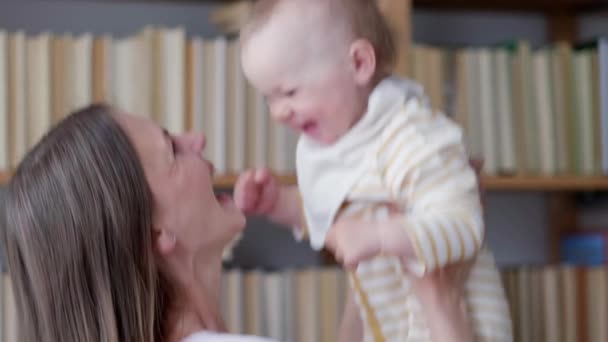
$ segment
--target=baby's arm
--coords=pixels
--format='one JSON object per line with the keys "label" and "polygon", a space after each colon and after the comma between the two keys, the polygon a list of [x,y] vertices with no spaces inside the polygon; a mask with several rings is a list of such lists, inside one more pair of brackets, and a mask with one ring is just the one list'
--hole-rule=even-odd
{"label": "baby's arm", "polygon": [[235,203],[240,210],[247,214],[262,215],[266,216],[275,223],[288,227],[296,227],[299,229],[304,229],[304,222],[301,201],[299,192],[296,186],[284,186],[280,185],[278,179],[267,169],[262,168],[247,171],[240,175],[235,185],[234,195]]}
{"label": "baby's arm", "polygon": [[406,265],[423,274],[448,265],[473,258],[481,248],[484,237],[484,228],[476,175],[469,163],[461,138],[460,132],[451,121],[443,117],[433,117],[423,116],[422,123],[414,123],[412,129],[395,128],[395,134],[388,134],[378,154],[378,164],[386,186],[390,189],[394,196],[408,203],[397,216],[393,216],[389,225],[378,224],[381,230],[382,246],[383,251],[401,256]]}
{"label": "baby's arm", "polygon": [[281,186],[278,191],[279,191],[277,201],[273,209],[269,212],[268,216],[273,222],[291,227],[304,227],[304,219],[300,195],[297,186]]}

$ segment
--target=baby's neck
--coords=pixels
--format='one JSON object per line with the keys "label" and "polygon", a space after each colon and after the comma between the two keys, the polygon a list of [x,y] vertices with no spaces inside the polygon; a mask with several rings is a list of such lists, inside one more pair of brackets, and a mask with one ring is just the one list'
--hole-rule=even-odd
{"label": "baby's neck", "polygon": [[356,109],[356,113],[352,116],[355,118],[351,124],[349,131],[364,117],[368,110],[369,101],[370,97],[374,90],[377,86],[387,75],[379,75],[373,79],[367,86],[361,88],[359,95],[359,99],[363,99],[360,104]]}

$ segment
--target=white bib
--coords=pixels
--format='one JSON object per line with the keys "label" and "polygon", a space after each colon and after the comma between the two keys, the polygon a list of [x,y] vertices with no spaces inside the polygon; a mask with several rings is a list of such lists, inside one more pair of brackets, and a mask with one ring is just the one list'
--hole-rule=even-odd
{"label": "white bib", "polygon": [[326,235],[331,226],[340,207],[353,187],[364,173],[375,165],[366,165],[374,160],[370,155],[374,150],[373,143],[397,112],[401,109],[408,100],[414,98],[423,99],[423,91],[421,86],[416,83],[395,77],[388,77],[378,84],[370,96],[366,113],[348,132],[332,145],[322,145],[302,134],[297,144],[296,161],[298,185],[301,193],[311,246],[318,250],[324,247]]}

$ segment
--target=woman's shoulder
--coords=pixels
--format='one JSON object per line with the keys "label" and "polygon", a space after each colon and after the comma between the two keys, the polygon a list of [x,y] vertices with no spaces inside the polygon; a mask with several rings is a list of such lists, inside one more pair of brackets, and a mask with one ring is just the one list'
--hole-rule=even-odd
{"label": "woman's shoulder", "polygon": [[202,331],[189,336],[182,341],[185,342],[275,342],[277,341],[261,337],[246,335],[235,335],[231,334],[217,333]]}

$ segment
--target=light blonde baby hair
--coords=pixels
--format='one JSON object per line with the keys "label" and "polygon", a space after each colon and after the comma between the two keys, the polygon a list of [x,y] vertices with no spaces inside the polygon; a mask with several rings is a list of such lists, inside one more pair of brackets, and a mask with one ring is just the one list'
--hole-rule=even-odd
{"label": "light blonde baby hair", "polygon": [[355,39],[364,39],[370,42],[375,50],[377,69],[377,73],[390,73],[394,66],[396,58],[396,51],[394,39],[391,31],[375,0],[257,0],[254,5],[250,19],[246,24],[241,31],[241,40],[244,45],[249,39],[253,35],[267,23],[279,4],[289,1],[303,2],[318,1],[322,2],[331,12],[332,18],[341,19],[347,24]]}

